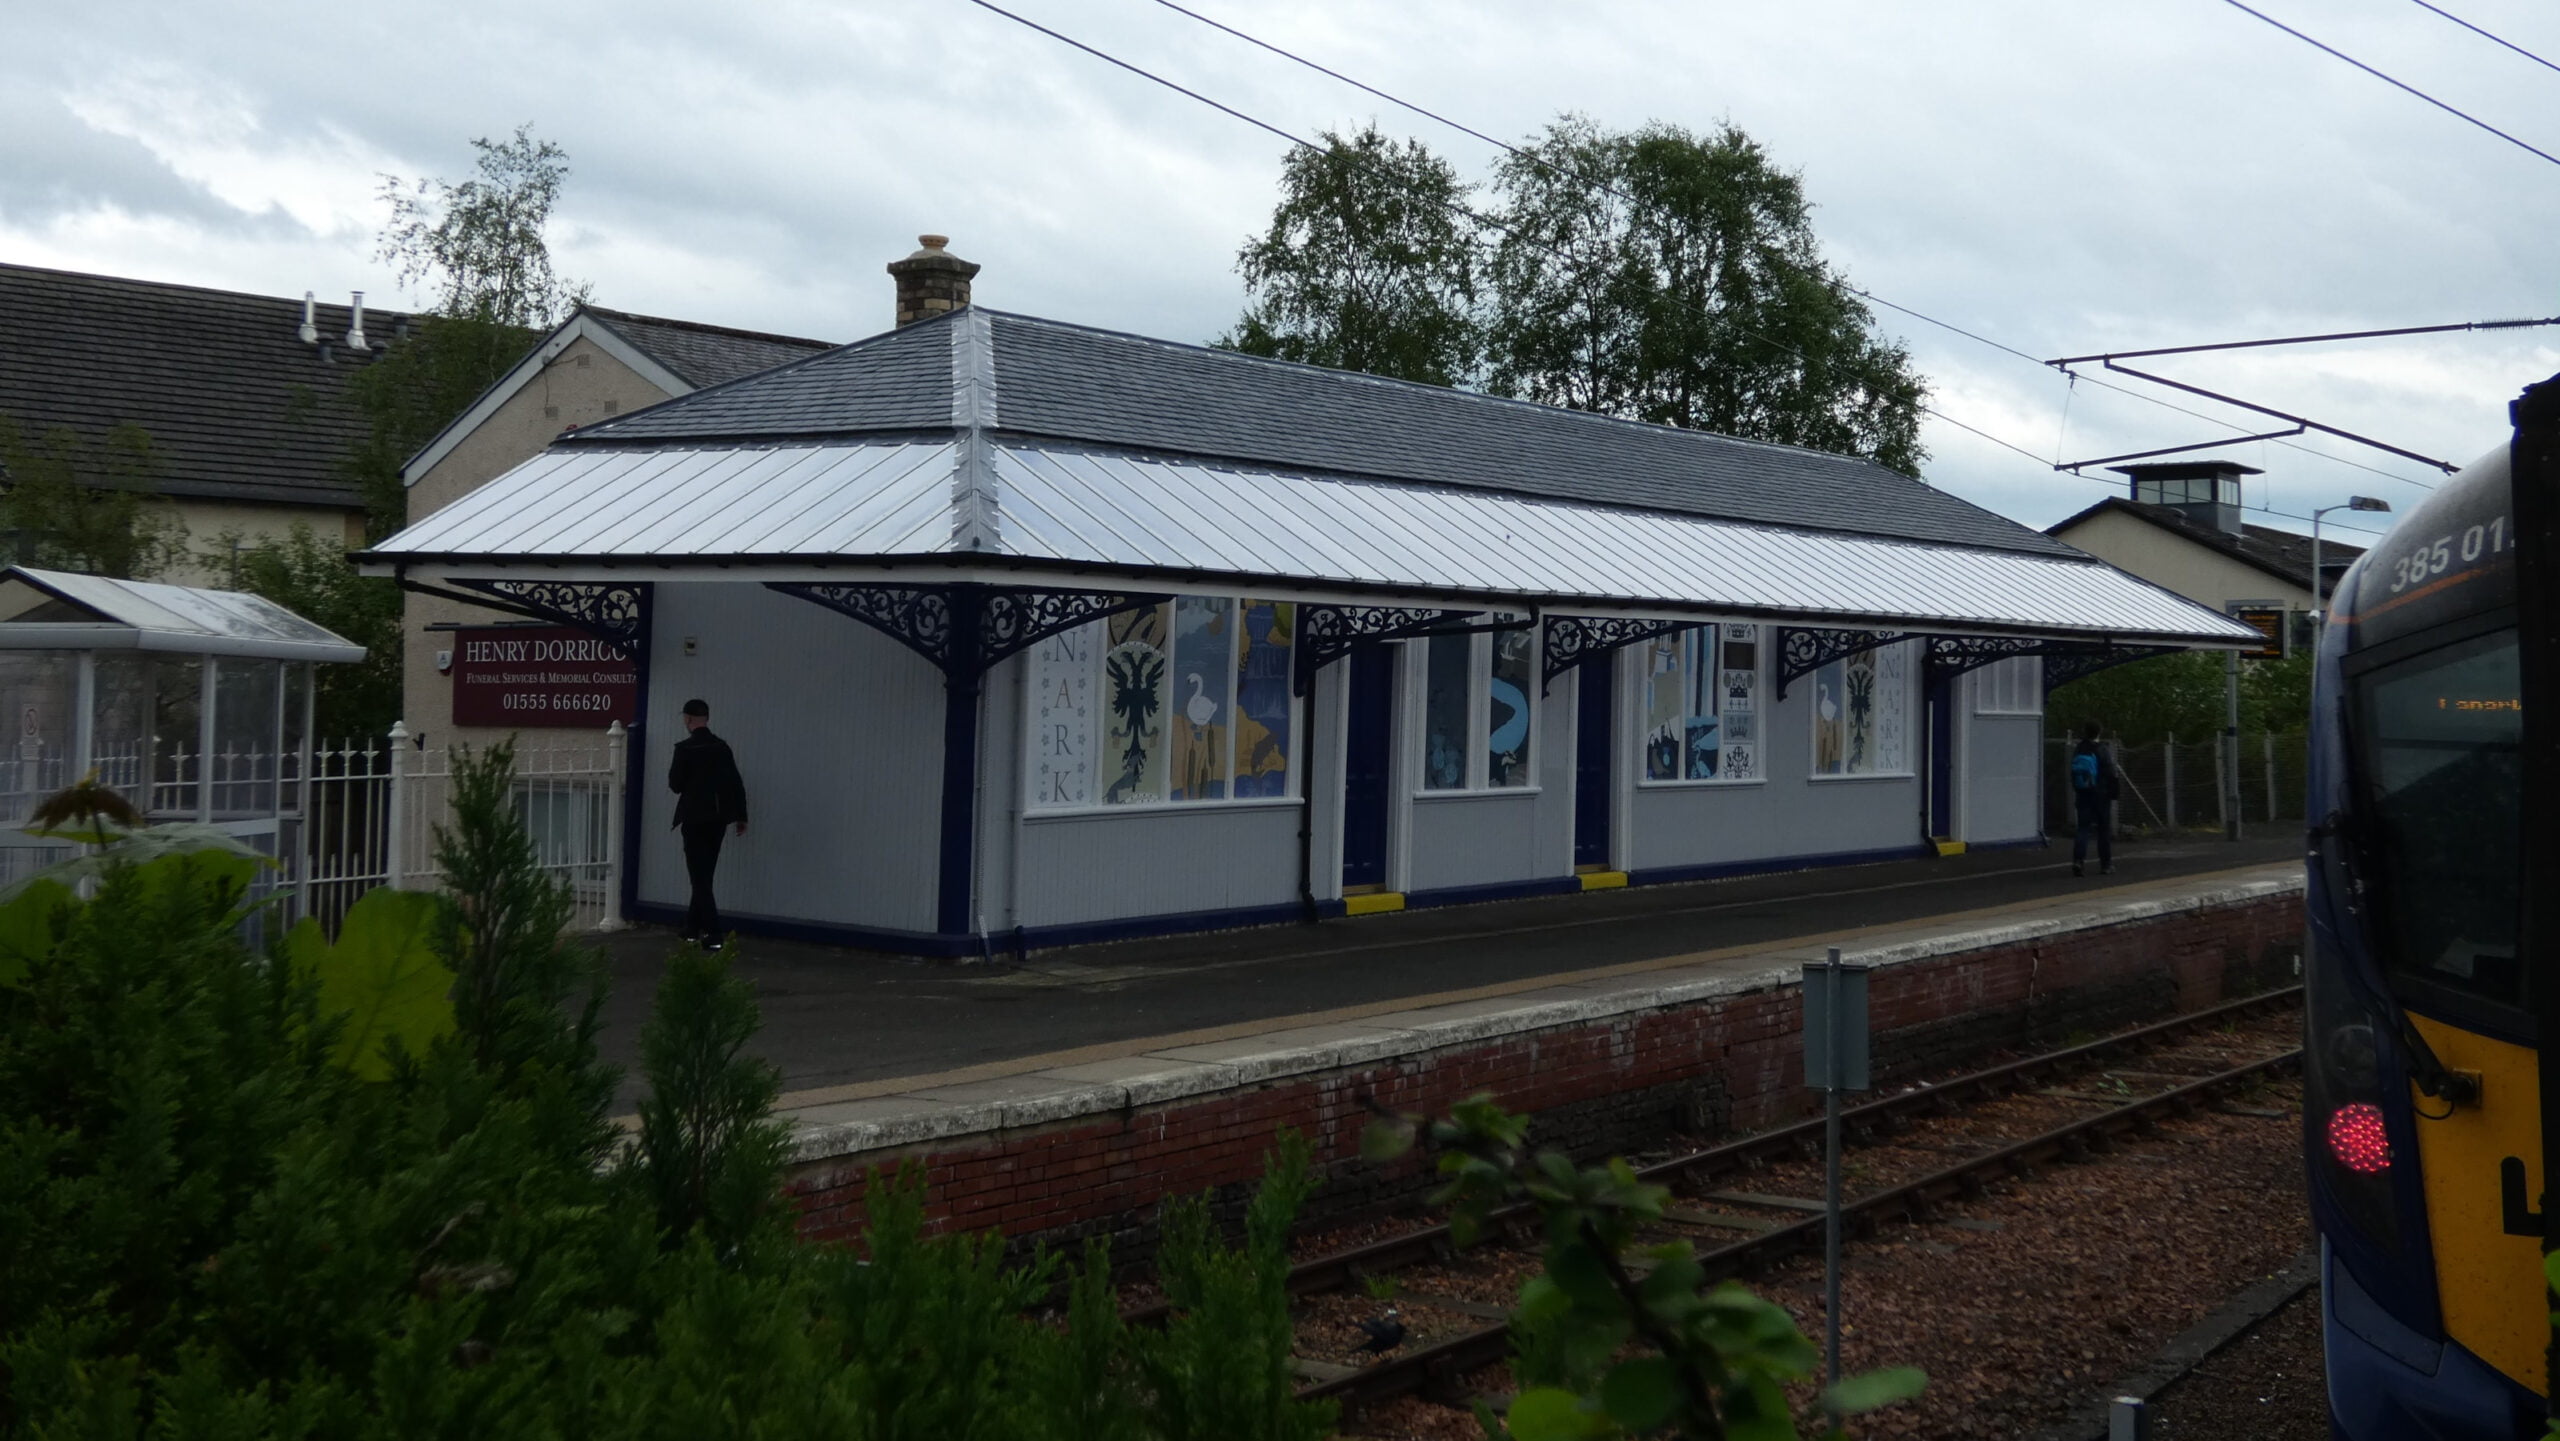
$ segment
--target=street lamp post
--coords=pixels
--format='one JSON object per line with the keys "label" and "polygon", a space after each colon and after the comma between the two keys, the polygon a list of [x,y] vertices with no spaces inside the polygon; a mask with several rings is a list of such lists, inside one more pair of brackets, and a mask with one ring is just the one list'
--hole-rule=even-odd
{"label": "street lamp post", "polygon": [[2391,508],[2387,501],[2375,497],[2355,496],[2341,504],[2315,508],[2312,513],[2311,554],[2311,574],[2312,610],[2315,621],[2315,638],[2320,627],[2325,627],[2327,593],[2322,584],[2320,528],[2321,517],[2330,512],[2341,509],[2363,512],[2389,512]]}

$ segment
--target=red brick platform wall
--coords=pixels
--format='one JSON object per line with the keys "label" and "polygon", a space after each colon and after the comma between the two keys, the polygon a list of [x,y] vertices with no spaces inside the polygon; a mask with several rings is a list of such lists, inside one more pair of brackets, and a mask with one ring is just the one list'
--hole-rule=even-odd
{"label": "red brick platform wall", "polygon": [[[1385,1169],[1358,1159],[1366,1096],[1399,1111],[1437,1114],[1479,1091],[1540,1118],[1542,1140],[1584,1153],[1636,1146],[1681,1124],[1692,1130],[1758,1127],[1802,1112],[1812,1099],[1800,1086],[1800,998],[1789,985],[1530,1032],[1098,1116],[803,1163],[790,1179],[809,1236],[849,1239],[861,1229],[861,1193],[873,1169],[920,1162],[927,1178],[929,1215],[943,1227],[996,1228],[1019,1240],[1066,1241],[1097,1233],[1150,1248],[1152,1210],[1164,1196],[1215,1190],[1230,1204],[1247,1193],[1280,1126],[1309,1135],[1328,1177],[1307,1219],[1319,1223],[1395,1203],[1430,1185],[1415,1158]],[[2060,1044],[2073,1034],[2139,1023],[2290,981],[2303,917],[2295,894],[1887,965],[1871,975],[1870,1006],[1878,1081],[1961,1063],[2002,1046]]]}

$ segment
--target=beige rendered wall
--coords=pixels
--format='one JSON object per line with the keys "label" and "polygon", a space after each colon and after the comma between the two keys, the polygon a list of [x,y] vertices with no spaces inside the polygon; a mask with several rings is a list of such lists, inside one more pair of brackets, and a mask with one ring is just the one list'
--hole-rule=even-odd
{"label": "beige rendered wall", "polygon": [[283,541],[296,523],[307,525],[324,545],[335,543],[349,550],[361,548],[365,539],[361,510],[336,511],[314,507],[182,498],[168,503],[186,532],[190,560],[154,578],[176,584],[223,588],[232,584],[224,553],[230,540],[236,538],[242,549],[256,549]]}
{"label": "beige rendered wall", "polygon": [[[563,431],[671,398],[666,392],[583,337],[565,349],[408,489],[408,521],[416,522],[542,451]],[[413,593],[405,597],[402,716],[412,736],[423,733],[432,746],[460,742],[478,745],[505,738],[510,731],[453,727],[451,682],[434,664],[437,651],[451,649],[451,634],[426,629],[437,622],[492,623],[515,621],[521,617]],[[582,743],[589,733],[578,729],[538,728],[524,733],[527,745]]]}
{"label": "beige rendered wall", "polygon": [[2308,590],[2211,550],[2137,518],[2110,510],[2059,533],[2055,537],[2137,576],[2219,611],[2233,601],[2282,601],[2291,609],[2308,610],[2313,602]]}

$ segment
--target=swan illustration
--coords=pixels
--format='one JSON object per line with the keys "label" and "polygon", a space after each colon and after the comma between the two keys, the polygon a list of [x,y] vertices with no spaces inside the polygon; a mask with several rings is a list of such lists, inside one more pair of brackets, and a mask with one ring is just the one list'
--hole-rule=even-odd
{"label": "swan illustration", "polygon": [[1203,677],[1198,673],[1190,673],[1187,677],[1193,692],[1185,707],[1186,715],[1193,726],[1204,728],[1213,723],[1217,718],[1219,707],[1216,701],[1205,696]]}

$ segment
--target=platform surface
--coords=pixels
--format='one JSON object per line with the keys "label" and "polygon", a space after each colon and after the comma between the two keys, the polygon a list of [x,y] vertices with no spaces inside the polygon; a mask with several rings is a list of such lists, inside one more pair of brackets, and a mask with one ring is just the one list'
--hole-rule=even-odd
{"label": "platform surface", "polygon": [[[1621,990],[1649,972],[1706,966],[1728,975],[1799,963],[1829,943],[1873,950],[2001,926],[2052,921],[2241,884],[2299,884],[2300,840],[2281,836],[2238,843],[2187,839],[2120,846],[2115,876],[2070,877],[2067,849],[2001,851],[1706,882],[1621,889],[1034,953],[1025,964],[928,962],[795,942],[747,938],[737,947],[736,968],[756,985],[765,1024],[753,1048],[782,1070],[786,1109],[809,1114],[883,1099],[972,1087],[944,1104],[1044,1095],[1077,1075],[1023,1076],[1088,1068],[1093,1085],[1123,1086],[1148,1074],[1204,1080],[1197,1070],[1280,1049],[1280,1033],[1347,1027],[1346,1048],[1406,1045],[1421,1038],[1384,1036],[1373,1017],[1423,1010],[1453,1021],[1460,1009],[1495,1014],[1550,998],[1531,995],[1557,986]],[[612,976],[603,1037],[607,1056],[636,1072],[638,1033],[674,937],[644,927],[599,939]],[[624,1102],[638,1095],[637,1074],[626,1074]]]}

